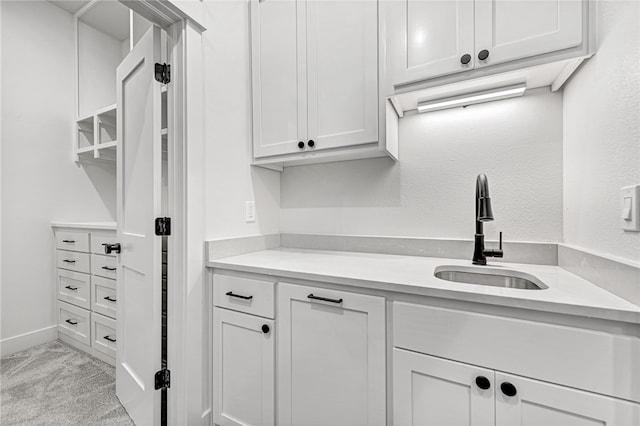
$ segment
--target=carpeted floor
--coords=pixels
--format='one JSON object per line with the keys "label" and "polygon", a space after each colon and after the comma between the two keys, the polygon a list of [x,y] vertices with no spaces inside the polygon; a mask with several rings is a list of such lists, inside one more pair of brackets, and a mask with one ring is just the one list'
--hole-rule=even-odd
{"label": "carpeted floor", "polygon": [[4,426],[9,425],[134,425],[115,395],[115,368],[60,341],[54,341],[0,359],[0,424]]}

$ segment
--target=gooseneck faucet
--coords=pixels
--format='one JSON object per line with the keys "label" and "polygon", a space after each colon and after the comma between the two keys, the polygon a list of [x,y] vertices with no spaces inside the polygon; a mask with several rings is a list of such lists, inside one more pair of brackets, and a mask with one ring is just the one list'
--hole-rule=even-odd
{"label": "gooseneck faucet", "polygon": [[484,245],[483,222],[494,220],[489,192],[488,178],[483,174],[479,174],[476,180],[476,203],[475,208],[476,220],[474,244],[474,251],[472,263],[478,265],[487,265],[486,257],[503,257],[502,242],[502,232],[500,232],[500,238],[499,249],[485,249]]}

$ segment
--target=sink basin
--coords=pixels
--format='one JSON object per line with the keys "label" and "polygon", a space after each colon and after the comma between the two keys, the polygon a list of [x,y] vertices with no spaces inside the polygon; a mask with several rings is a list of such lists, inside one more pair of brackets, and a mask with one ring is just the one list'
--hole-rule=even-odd
{"label": "sink basin", "polygon": [[531,290],[541,290],[549,288],[535,277],[529,274],[522,272],[513,270],[482,267],[458,266],[451,266],[443,265],[435,268],[434,276],[440,279],[460,283],[473,284],[516,289]]}

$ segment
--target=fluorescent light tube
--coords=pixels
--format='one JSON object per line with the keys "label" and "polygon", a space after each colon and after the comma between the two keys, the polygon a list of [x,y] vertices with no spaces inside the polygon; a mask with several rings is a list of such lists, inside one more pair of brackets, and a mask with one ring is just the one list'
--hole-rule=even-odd
{"label": "fluorescent light tube", "polygon": [[453,97],[439,99],[419,102],[417,108],[418,112],[421,113],[451,108],[463,106],[498,100],[522,96],[526,89],[526,84],[519,84],[466,94]]}

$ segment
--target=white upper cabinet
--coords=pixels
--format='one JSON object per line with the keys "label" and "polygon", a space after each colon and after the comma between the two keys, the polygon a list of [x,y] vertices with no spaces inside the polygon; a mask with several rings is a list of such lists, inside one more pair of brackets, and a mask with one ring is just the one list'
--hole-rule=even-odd
{"label": "white upper cabinet", "polygon": [[[587,2],[583,0],[402,0],[394,3],[390,16],[390,24],[394,35],[391,49],[392,53],[393,85],[399,86],[468,71],[478,70],[500,64],[520,62],[506,70],[587,55],[592,47],[588,45],[584,30],[588,23]],[[479,73],[469,72],[469,77],[478,77]],[[493,68],[491,72],[497,72],[499,68]]]}
{"label": "white upper cabinet", "polygon": [[[474,26],[474,2],[467,0],[429,1],[421,0],[403,0],[397,4],[395,12],[397,28],[395,58],[394,83],[408,82],[460,72],[473,68],[474,58],[473,52],[474,48],[473,30]],[[461,63],[461,58],[465,55],[469,56]]]}
{"label": "white upper cabinet", "polygon": [[475,27],[476,67],[482,67],[573,47],[582,43],[583,2],[579,0],[475,0]]}
{"label": "white upper cabinet", "polygon": [[307,143],[307,149],[329,149],[378,141],[378,102],[377,1],[329,1],[321,0],[307,2],[308,116],[308,140],[314,140],[312,148]]}
{"label": "white upper cabinet", "polygon": [[306,142],[307,130],[307,86],[305,32],[299,23],[305,16],[305,2],[293,0],[252,0],[251,5],[253,112],[254,156],[261,157],[289,153],[299,149],[297,145],[301,140]]}
{"label": "white upper cabinet", "polygon": [[[318,1],[308,0],[250,0],[251,15],[254,164],[279,167],[292,165],[387,155],[385,123],[386,111],[385,96],[380,96],[381,68],[379,64],[379,4],[377,0]],[[397,158],[397,152],[388,154]]]}

